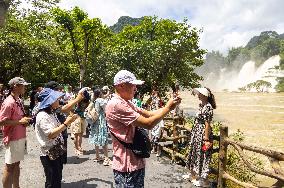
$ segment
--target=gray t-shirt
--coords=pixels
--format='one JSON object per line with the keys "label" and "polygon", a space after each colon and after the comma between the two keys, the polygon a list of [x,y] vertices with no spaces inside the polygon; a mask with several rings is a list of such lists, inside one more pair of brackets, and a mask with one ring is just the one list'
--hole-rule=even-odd
{"label": "gray t-shirt", "polygon": [[37,139],[40,144],[41,148],[41,152],[40,156],[46,156],[46,150],[48,150],[59,142],[64,142],[63,138],[61,134],[55,138],[53,139],[49,139],[48,136],[54,128],[58,127],[61,124],[54,114],[49,114],[43,111],[41,111],[37,114],[36,119],[35,130]]}

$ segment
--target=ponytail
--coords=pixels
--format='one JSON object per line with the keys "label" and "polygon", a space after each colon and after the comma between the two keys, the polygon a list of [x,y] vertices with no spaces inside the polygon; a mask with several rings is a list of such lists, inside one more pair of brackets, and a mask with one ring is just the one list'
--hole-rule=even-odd
{"label": "ponytail", "polygon": [[216,105],[215,97],[214,96],[209,88],[205,87],[209,92],[208,101],[211,105],[213,109],[216,109],[217,106]]}

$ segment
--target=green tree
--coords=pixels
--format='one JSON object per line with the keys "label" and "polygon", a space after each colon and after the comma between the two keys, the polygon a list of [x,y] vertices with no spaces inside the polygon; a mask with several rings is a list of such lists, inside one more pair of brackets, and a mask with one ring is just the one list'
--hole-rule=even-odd
{"label": "green tree", "polygon": [[[90,55],[90,46],[95,47],[99,41],[104,39],[102,37],[107,37],[108,29],[106,26],[102,25],[101,21],[97,18],[89,19],[87,14],[76,6],[73,10],[69,11],[60,9],[61,8],[56,8],[52,11],[55,21],[67,31],[68,31],[70,41],[71,41],[74,58],[75,61],[79,67],[80,71],[80,85],[82,88],[85,73],[86,71],[86,66],[91,63],[89,53]],[[93,53],[96,51],[92,51]]]}
{"label": "green tree", "polygon": [[51,21],[49,14],[49,8],[51,8],[57,3],[52,1],[36,1],[36,3],[32,4],[33,8],[31,9],[19,9],[17,3],[14,1],[9,10],[6,27],[0,30],[0,65],[1,69],[0,79],[3,83],[7,83],[10,78],[16,76],[23,76],[34,84],[41,84],[50,80],[54,80],[62,82],[70,81],[71,82],[75,79],[69,79],[74,77],[72,67],[67,64],[70,60],[70,54],[59,48],[55,35],[57,29]]}
{"label": "green tree", "polygon": [[160,91],[164,91],[170,87],[173,83],[178,82],[185,87],[192,87],[197,86],[201,77],[194,73],[195,68],[201,66],[203,63],[203,55],[205,54],[205,50],[200,49],[198,44],[200,31],[195,28],[192,28],[186,20],[182,23],[166,19],[159,19],[156,17],[145,17],[139,26],[128,26],[123,29],[123,31],[115,35],[108,41],[106,49],[101,57],[106,63],[106,67],[110,68],[108,77],[112,78],[117,71],[121,69],[126,69],[134,73],[140,79],[146,80],[144,86],[140,89],[143,94],[151,91],[153,85],[156,85]]}
{"label": "green tree", "polygon": [[246,86],[242,88],[238,88],[242,91],[246,90],[248,91],[252,89],[254,89],[258,92],[263,92],[269,88],[273,87],[271,86],[273,85],[269,82],[262,80],[258,80],[254,82],[246,85]]}

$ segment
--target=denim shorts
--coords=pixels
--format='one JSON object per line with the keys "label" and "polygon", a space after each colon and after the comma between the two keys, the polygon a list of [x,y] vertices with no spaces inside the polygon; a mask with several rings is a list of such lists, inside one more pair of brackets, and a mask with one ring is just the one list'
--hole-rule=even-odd
{"label": "denim shorts", "polygon": [[145,172],[145,168],[144,168],[131,172],[121,172],[114,170],[113,169],[114,174],[115,186],[117,188],[144,188],[144,182]]}

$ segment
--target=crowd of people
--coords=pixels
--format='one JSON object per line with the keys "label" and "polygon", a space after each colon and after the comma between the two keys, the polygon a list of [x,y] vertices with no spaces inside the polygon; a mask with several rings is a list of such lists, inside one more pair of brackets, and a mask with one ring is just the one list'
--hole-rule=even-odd
{"label": "crowd of people", "polygon": [[[143,108],[142,100],[136,86],[141,85],[145,82],[137,79],[134,74],[126,70],[121,70],[115,75],[113,85],[114,93],[106,86],[92,89],[85,87],[75,93],[70,85],[66,90],[58,83],[52,80],[41,87],[34,88],[30,94],[30,100],[29,113],[26,113],[21,96],[25,96],[26,88],[30,84],[20,77],[15,77],[9,81],[9,93],[1,100],[0,117],[0,126],[3,132],[3,141],[5,148],[5,165],[3,171],[2,183],[4,188],[20,187],[19,183],[20,171],[20,162],[24,160],[26,146],[26,129],[27,125],[33,125],[37,140],[40,146],[40,160],[46,177],[45,188],[61,188],[63,164],[67,164],[67,129],[70,128],[70,133],[74,143],[74,156],[84,155],[85,151],[82,147],[82,139],[85,132],[88,136],[88,143],[95,146],[95,162],[102,161],[105,166],[112,165],[115,187],[122,188],[132,187],[137,188],[144,187],[145,167],[149,152],[156,153],[158,158],[161,154],[161,149],[159,142],[163,134],[164,123],[163,118],[170,113],[177,113],[181,99],[179,95],[179,87],[175,87],[173,94],[166,103],[162,100],[155,86],[147,103],[149,107]],[[216,107],[215,99],[209,88],[194,88],[193,93],[197,95],[201,102],[195,120],[189,144],[190,150],[187,163],[189,174],[184,175],[184,179],[189,179],[196,187],[208,187],[209,166],[212,153],[212,134],[211,123],[213,116],[213,111]],[[108,149],[108,139],[111,134],[112,140],[112,161],[109,156]],[[103,150],[103,154],[100,153],[100,146]],[[152,147],[147,146],[151,143]]]}

